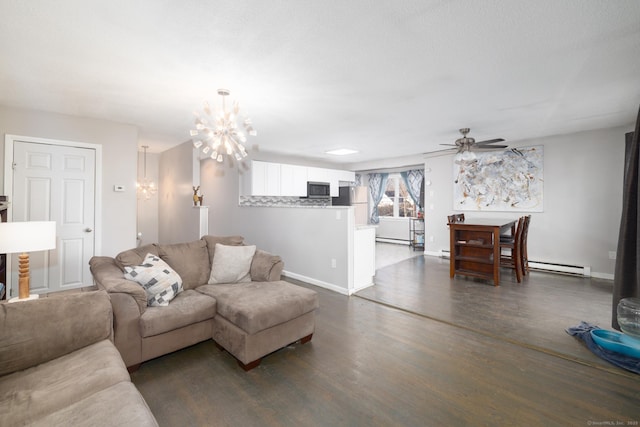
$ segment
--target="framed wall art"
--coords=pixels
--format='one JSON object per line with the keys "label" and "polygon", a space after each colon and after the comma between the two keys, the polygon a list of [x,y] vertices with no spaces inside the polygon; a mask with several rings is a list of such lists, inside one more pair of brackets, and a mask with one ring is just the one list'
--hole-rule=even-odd
{"label": "framed wall art", "polygon": [[475,158],[460,159],[457,155],[453,165],[454,171],[454,210],[543,212],[543,177],[544,155],[543,145],[484,152],[473,152]]}

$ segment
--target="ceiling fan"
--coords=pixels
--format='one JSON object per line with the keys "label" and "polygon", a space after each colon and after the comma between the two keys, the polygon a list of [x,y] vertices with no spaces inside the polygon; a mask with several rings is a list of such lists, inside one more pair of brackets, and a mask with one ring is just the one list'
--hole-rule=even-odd
{"label": "ceiling fan", "polygon": [[461,153],[477,149],[500,149],[507,148],[507,145],[491,145],[496,143],[506,141],[502,138],[498,138],[489,140],[481,141],[476,142],[474,138],[468,137],[466,135],[470,132],[470,128],[461,128],[459,130],[462,135],[462,138],[457,139],[454,144],[441,144],[439,145],[457,147],[458,149],[457,153]]}

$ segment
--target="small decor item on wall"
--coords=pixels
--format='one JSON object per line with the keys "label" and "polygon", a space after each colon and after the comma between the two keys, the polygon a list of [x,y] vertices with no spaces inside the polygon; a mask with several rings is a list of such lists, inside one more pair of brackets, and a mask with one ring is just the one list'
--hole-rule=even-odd
{"label": "small decor item on wall", "polygon": [[498,152],[477,152],[475,158],[467,159],[455,159],[454,164],[454,204],[453,209],[458,210],[491,211],[512,211],[543,212],[543,145],[526,147],[514,148]]}
{"label": "small decor item on wall", "polygon": [[200,188],[200,186],[193,186],[193,193],[194,191],[193,198],[194,206],[198,206],[198,203],[200,203],[200,207],[202,204],[202,200],[203,196],[199,195],[198,192]]}

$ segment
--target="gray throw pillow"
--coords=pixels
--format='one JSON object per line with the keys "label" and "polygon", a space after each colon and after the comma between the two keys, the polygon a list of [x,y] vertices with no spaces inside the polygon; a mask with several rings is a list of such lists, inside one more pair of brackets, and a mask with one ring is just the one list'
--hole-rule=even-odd
{"label": "gray throw pillow", "polygon": [[256,245],[244,246],[229,246],[216,243],[212,265],[210,278],[208,282],[210,284],[233,283],[250,282],[251,278],[250,273],[251,263],[256,250]]}

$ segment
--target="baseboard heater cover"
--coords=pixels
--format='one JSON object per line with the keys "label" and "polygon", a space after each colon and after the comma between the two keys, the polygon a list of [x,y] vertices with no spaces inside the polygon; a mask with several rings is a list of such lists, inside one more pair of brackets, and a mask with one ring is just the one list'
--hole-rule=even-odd
{"label": "baseboard heater cover", "polygon": [[[537,261],[533,261],[529,260],[529,268],[532,269],[557,273],[568,274],[587,277],[591,277],[591,266],[581,266],[565,264]],[[450,258],[450,250],[441,250],[441,257],[446,258]]]}
{"label": "baseboard heater cover", "polygon": [[404,245],[409,245],[410,241],[402,239],[397,239],[380,237],[376,237],[376,242],[387,243],[399,244]]}

